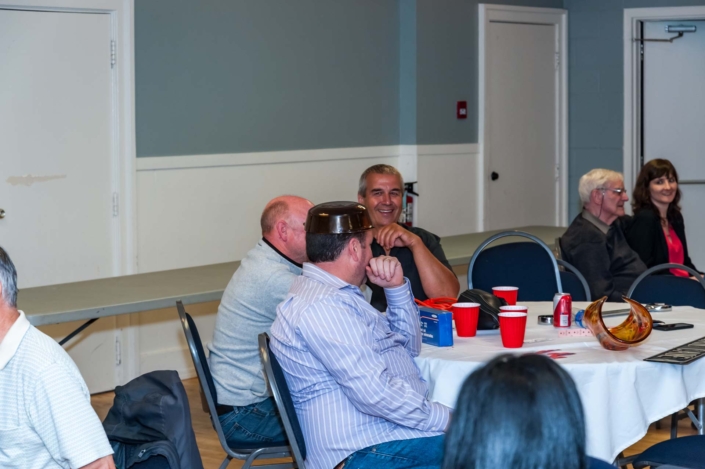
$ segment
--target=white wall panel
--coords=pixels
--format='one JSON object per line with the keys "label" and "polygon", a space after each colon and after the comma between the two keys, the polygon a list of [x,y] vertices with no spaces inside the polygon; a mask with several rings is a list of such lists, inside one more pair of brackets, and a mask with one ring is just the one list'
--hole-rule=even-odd
{"label": "white wall panel", "polygon": [[139,170],[137,174],[137,227],[138,269],[140,273],[239,260],[252,248],[260,237],[259,218],[266,203],[275,196],[286,194],[300,195],[318,203],[337,200],[356,200],[358,177],[371,164],[383,163],[397,165],[398,155],[321,161],[287,162],[279,164],[218,166],[174,169]]}
{"label": "white wall panel", "polygon": [[480,157],[475,144],[465,145],[451,145],[421,146],[418,150],[418,191],[420,195],[417,203],[419,226],[428,230],[442,237],[470,233],[480,231],[481,222],[480,217],[481,186],[480,181],[481,173],[479,169]]}

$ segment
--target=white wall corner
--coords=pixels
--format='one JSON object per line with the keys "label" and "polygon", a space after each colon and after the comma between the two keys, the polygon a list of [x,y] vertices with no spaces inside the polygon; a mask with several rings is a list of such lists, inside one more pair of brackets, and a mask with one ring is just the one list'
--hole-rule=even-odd
{"label": "white wall corner", "polygon": [[405,181],[418,181],[418,147],[415,145],[400,145],[399,150],[399,158],[398,169],[401,173]]}

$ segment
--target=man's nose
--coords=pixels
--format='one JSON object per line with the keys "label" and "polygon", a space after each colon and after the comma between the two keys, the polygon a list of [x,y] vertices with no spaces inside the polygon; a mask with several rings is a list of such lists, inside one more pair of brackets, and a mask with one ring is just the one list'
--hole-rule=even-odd
{"label": "man's nose", "polygon": [[389,193],[384,193],[382,198],[382,202],[385,204],[390,204],[391,200]]}
{"label": "man's nose", "polygon": [[625,202],[629,200],[629,197],[626,191],[625,191],[621,193],[622,197],[622,201],[623,199]]}

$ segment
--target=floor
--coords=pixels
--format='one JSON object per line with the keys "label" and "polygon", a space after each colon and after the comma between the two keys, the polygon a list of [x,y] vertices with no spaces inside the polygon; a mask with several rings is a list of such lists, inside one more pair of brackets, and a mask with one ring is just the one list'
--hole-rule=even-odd
{"label": "floor", "polygon": [[[194,431],[205,469],[217,469],[223,461],[225,454],[220,445],[216,434],[212,427],[207,414],[202,411],[199,389],[199,382],[195,379],[189,379],[183,381],[190,403]],[[661,420],[661,429],[656,429],[653,423],[646,436],[634,445],[625,451],[626,455],[636,454],[658,442],[668,439],[670,435],[670,419]],[[92,404],[100,418],[104,418],[112,404],[114,393],[109,392],[92,395]],[[691,428],[689,419],[680,420],[679,431],[679,436],[691,435],[697,432]],[[241,461],[234,460],[227,469],[235,469],[241,467]]]}

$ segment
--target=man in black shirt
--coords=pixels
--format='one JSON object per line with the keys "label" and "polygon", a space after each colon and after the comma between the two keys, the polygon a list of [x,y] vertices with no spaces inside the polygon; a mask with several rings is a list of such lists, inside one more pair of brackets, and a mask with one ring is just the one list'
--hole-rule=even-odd
{"label": "man in black shirt", "polygon": [[560,241],[563,257],[583,274],[589,284],[593,300],[607,295],[609,301],[620,302],[635,279],[646,270],[646,266],[628,244],[618,218],[624,215],[624,205],[628,198],[621,173],[603,169],[595,169],[581,177],[579,184],[580,197],[583,204],[583,211],[574,220]]}
{"label": "man in black shirt", "polygon": [[[392,166],[380,164],[368,168],[360,177],[358,196],[358,201],[367,208],[374,227],[375,239],[371,245],[373,256],[387,255],[395,257],[400,261],[405,276],[409,279],[414,297],[421,300],[438,297],[457,297],[459,290],[459,283],[440,245],[440,237],[418,227],[408,227],[398,223],[402,208],[403,189],[403,181],[400,173]],[[368,283],[368,287],[372,289],[372,297],[371,304],[380,311],[386,311],[386,299],[383,289]]]}

